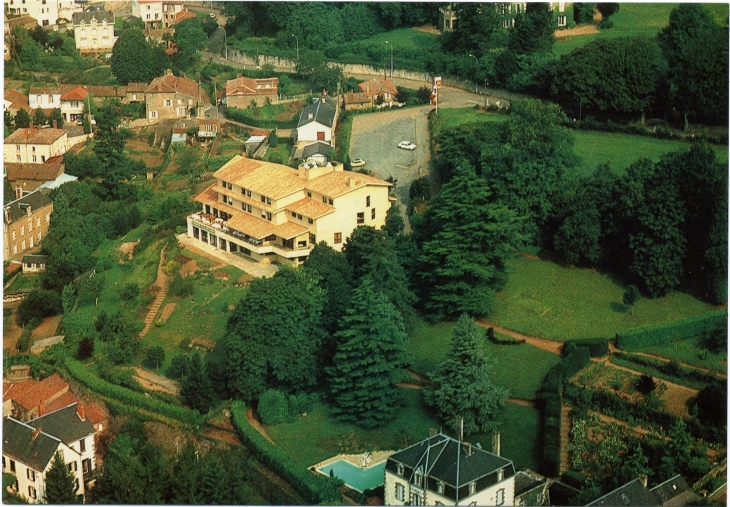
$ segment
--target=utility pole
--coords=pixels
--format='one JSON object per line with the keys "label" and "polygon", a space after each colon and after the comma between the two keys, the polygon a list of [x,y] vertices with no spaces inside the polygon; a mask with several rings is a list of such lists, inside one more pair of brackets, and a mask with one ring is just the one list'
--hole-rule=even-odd
{"label": "utility pole", "polygon": [[[477,72],[478,72],[479,66],[479,62],[477,57],[472,54],[467,55],[470,57],[472,57],[475,59]],[[475,94],[478,93],[478,86],[475,78]]]}
{"label": "utility pole", "polygon": [[386,40],[385,42],[390,46],[391,53],[390,70],[390,74],[391,80],[393,77],[393,44]]}
{"label": "utility pole", "polygon": [[292,33],[292,38],[293,36],[296,40],[296,49],[297,67],[297,72],[299,72],[299,40],[297,36],[293,34]]}

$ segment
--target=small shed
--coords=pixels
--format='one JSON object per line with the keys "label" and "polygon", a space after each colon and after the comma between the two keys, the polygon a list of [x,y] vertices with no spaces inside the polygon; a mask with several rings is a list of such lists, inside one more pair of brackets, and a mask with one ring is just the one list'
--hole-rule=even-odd
{"label": "small shed", "polygon": [[38,340],[33,344],[30,350],[31,354],[37,355],[40,354],[45,350],[51,347],[56,344],[64,342],[65,337],[61,335],[51,337],[47,338]]}
{"label": "small shed", "polygon": [[45,271],[47,264],[48,260],[48,256],[44,255],[25,255],[22,259],[22,274],[36,274],[42,271]]}
{"label": "small shed", "polygon": [[267,138],[264,136],[251,136],[246,140],[245,145],[247,155],[251,156],[261,145]]}
{"label": "small shed", "polygon": [[10,382],[17,381],[27,380],[31,378],[31,368],[29,364],[25,364],[11,366],[10,370],[6,376],[6,380]]}

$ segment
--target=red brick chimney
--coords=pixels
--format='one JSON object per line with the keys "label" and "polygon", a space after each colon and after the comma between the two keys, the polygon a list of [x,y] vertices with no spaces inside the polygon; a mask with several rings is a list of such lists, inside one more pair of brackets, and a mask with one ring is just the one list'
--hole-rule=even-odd
{"label": "red brick chimney", "polygon": [[41,403],[39,407],[38,413],[39,417],[45,415],[46,413],[46,407],[45,403]]}
{"label": "red brick chimney", "polygon": [[80,401],[77,405],[77,413],[79,417],[82,421],[85,421],[86,419],[85,413],[85,409],[81,402]]}
{"label": "red brick chimney", "polygon": [[52,125],[53,129],[57,129],[58,127],[57,120],[53,120]]}

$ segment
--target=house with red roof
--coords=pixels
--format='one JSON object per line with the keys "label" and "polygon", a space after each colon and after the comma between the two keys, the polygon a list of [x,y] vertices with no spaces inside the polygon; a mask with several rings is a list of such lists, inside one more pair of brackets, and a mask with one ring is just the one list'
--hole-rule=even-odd
{"label": "house with red roof", "polygon": [[394,83],[386,79],[374,78],[358,84],[358,87],[372,100],[375,105],[392,107],[394,105],[399,105],[396,99],[398,92]]}
{"label": "house with red roof", "polygon": [[191,115],[191,110],[204,105],[210,105],[210,100],[204,90],[192,79],[182,76],[174,76],[169,68],[164,75],[154,79],[145,90],[145,96],[147,115],[148,120],[155,122],[160,120],[184,118]]}
{"label": "house with red roof", "polygon": [[60,98],[60,108],[65,122],[72,122],[79,119],[83,116],[84,103],[87,98],[88,93],[81,84],[62,94]]}
{"label": "house with red roof", "polygon": [[23,109],[30,114],[32,114],[32,109],[30,108],[28,96],[16,90],[8,88],[4,90],[4,111],[7,111],[15,117],[20,109]]}
{"label": "house with red roof", "polygon": [[267,99],[272,103],[276,103],[278,99],[278,92],[279,78],[256,79],[248,78],[239,74],[236,79],[226,81],[225,96],[225,102],[228,107],[235,107],[241,109],[249,108],[253,99],[260,106],[264,105]]}
{"label": "house with red roof", "polygon": [[55,128],[48,128],[40,129],[32,127],[18,129],[4,140],[3,160],[7,163],[44,163],[52,157],[63,155],[66,151],[68,143],[68,135],[66,130]]}

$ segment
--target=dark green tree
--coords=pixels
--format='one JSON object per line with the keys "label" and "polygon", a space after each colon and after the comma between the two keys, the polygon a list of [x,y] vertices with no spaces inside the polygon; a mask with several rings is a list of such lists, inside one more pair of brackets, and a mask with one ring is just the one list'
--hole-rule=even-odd
{"label": "dark green tree", "polygon": [[176,61],[183,60],[183,66],[186,68],[198,61],[207,42],[208,38],[201,22],[198,18],[191,18],[183,21],[176,26],[174,40],[177,46],[178,52]]}
{"label": "dark green tree", "polygon": [[669,24],[656,36],[669,65],[670,104],[684,113],[685,127],[688,128],[690,116],[701,121],[727,122],[728,100],[726,92],[728,85],[728,28],[717,25],[708,9],[704,5],[692,3],[681,4],[670,13]]}
{"label": "dark green tree", "polygon": [[549,3],[528,2],[526,5],[524,14],[515,18],[514,28],[510,34],[508,47],[509,51],[516,55],[536,53],[549,53],[552,49],[555,39],[551,8]]}
{"label": "dark green tree", "polygon": [[166,376],[175,379],[184,379],[189,375],[191,366],[191,361],[189,355],[181,354],[183,355],[178,355],[172,358],[170,365],[166,372]]}
{"label": "dark green tree", "polygon": [[18,57],[19,66],[20,70],[29,71],[42,71],[43,67],[42,58],[43,54],[43,50],[39,44],[34,40],[28,39],[23,42]]}
{"label": "dark green tree", "polygon": [[320,370],[320,352],[324,337],[321,317],[325,300],[325,293],[308,271],[282,267],[273,277],[256,279],[229,318],[225,335],[226,364],[229,375],[229,384],[234,393],[247,399],[255,398],[268,388],[282,388],[290,392],[308,389],[316,385]]}
{"label": "dark green tree", "polygon": [[200,354],[196,352],[192,355],[189,373],[181,382],[181,389],[180,394],[183,400],[191,407],[204,414],[207,413],[215,402],[215,395],[205,367],[202,361]]}
{"label": "dark green tree", "polygon": [[94,338],[91,336],[87,336],[80,339],[77,355],[77,359],[81,360],[85,360],[90,358],[93,354],[94,350]]}
{"label": "dark green tree", "polygon": [[505,261],[512,250],[522,239],[520,232],[520,221],[515,212],[496,202],[486,181],[467,170],[462,170],[460,174],[444,185],[439,193],[431,201],[431,206],[414,225],[413,238],[420,250],[416,276],[421,288],[421,303],[429,316],[437,320],[452,318],[466,312],[479,316],[488,315],[494,303],[496,291],[503,287],[506,280]]}
{"label": "dark green tree", "polygon": [[641,296],[638,289],[634,284],[630,284],[626,289],[623,295],[623,304],[631,308],[631,312],[633,316],[633,307],[635,303],[639,300]]}
{"label": "dark green tree", "polygon": [[226,494],[227,490],[228,475],[235,470],[234,474],[238,473],[241,469],[226,470],[218,457],[209,453],[204,461],[200,478],[200,496],[203,502],[208,505],[231,505],[239,503],[228,499]]}
{"label": "dark green tree", "polygon": [[590,201],[581,201],[582,207],[578,207],[573,213],[567,216],[554,237],[554,246],[556,250],[563,253],[565,260],[568,264],[595,266],[601,258],[601,249],[600,245],[601,233],[601,225],[599,211]]}
{"label": "dark green tree", "polygon": [[614,14],[619,11],[620,5],[619,3],[596,3],[596,9],[600,12],[604,19],[608,18]]}
{"label": "dark green tree", "polygon": [[205,503],[201,495],[200,482],[203,471],[203,463],[200,459],[199,453],[195,448],[191,441],[187,441],[176,458],[174,459],[170,473],[169,485],[170,499],[170,503],[180,505],[193,505]]}
{"label": "dark green tree", "polygon": [[57,128],[61,128],[64,123],[64,119],[60,109],[58,108],[53,108],[48,120],[52,126],[55,120]]}
{"label": "dark green tree", "polygon": [[257,410],[263,423],[269,425],[275,425],[283,422],[289,417],[289,406],[286,393],[273,389],[269,389],[262,394],[259,401]]}
{"label": "dark green tree", "polygon": [[372,280],[367,275],[355,290],[348,313],[343,319],[341,330],[337,334],[337,351],[334,356],[334,365],[327,369],[330,391],[336,412],[340,420],[354,423],[365,428],[379,427],[392,420],[400,403],[400,396],[396,383],[403,378],[402,369],[408,366],[411,360],[407,351],[408,339],[401,317],[395,307],[383,293],[377,291]]}
{"label": "dark green tree", "polygon": [[44,125],[48,122],[48,116],[39,105],[34,112],[32,118],[33,123],[38,129]]}
{"label": "dark green tree", "polygon": [[168,65],[169,59],[165,53],[164,48],[147,41],[144,33],[138,28],[132,28],[123,31],[114,45],[112,56],[110,60],[111,70],[115,77],[123,84],[131,82],[143,82],[148,83],[154,78],[163,74]]}
{"label": "dark green tree", "polygon": [[15,125],[18,128],[28,128],[30,124],[30,116],[25,109],[20,109],[16,115],[14,119]]}
{"label": "dark green tree", "polygon": [[468,315],[462,314],[454,328],[451,347],[444,361],[438,366],[436,371],[431,377],[434,387],[424,392],[426,401],[435,411],[448,428],[458,432],[463,421],[464,434],[493,431],[500,425],[497,420],[508,396],[508,391],[493,384],[490,378],[493,363],[483,350],[478,330],[473,320]]}
{"label": "dark green tree", "polygon": [[500,16],[494,3],[472,2],[455,3],[453,8],[458,19],[453,31],[444,33],[442,44],[446,51],[456,54],[467,54],[471,53],[478,57],[486,54],[497,46],[498,34],[502,29]]}
{"label": "dark green tree", "polygon": [[[698,418],[705,424],[720,428],[726,425],[727,417],[727,385],[726,381],[717,381],[710,383],[699,392],[696,400],[698,411]],[[725,344],[727,344],[727,339],[725,334]]]}
{"label": "dark green tree", "polygon": [[154,366],[156,370],[159,369],[160,364],[164,362],[165,358],[165,352],[162,347],[156,346],[148,349],[146,356],[147,360]]}
{"label": "dark green tree", "polygon": [[345,41],[360,41],[382,32],[377,13],[366,3],[354,3],[345,3],[342,7],[340,13],[340,17]]}
{"label": "dark green tree", "polygon": [[55,456],[52,464],[46,475],[45,486],[45,493],[44,502],[50,504],[71,504],[80,503],[76,495],[78,488],[75,484],[75,478],[73,472],[66,466],[62,453],[58,452]]}
{"label": "dark green tree", "polygon": [[[138,454],[139,438],[134,438],[128,434],[121,434],[110,444],[99,474],[99,478],[93,492],[95,498],[99,503],[118,504],[142,504],[154,501],[150,493],[149,486],[146,479],[147,473],[145,466]],[[163,471],[157,470],[159,476]]]}
{"label": "dark green tree", "polygon": [[42,319],[62,313],[62,303],[60,295],[56,292],[51,290],[33,290],[21,301],[16,314],[18,324],[24,326],[33,318]]}

